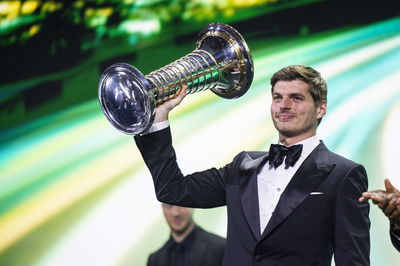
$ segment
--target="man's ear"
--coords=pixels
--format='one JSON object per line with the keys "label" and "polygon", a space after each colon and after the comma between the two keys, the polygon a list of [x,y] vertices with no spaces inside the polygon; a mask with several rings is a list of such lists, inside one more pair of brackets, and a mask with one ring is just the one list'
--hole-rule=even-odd
{"label": "man's ear", "polygon": [[327,101],[322,101],[319,106],[319,110],[317,118],[323,118],[325,115],[327,111]]}

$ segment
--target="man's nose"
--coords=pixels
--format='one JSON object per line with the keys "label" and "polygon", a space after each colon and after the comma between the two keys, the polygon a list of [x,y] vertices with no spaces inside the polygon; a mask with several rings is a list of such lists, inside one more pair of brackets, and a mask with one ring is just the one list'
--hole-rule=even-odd
{"label": "man's nose", "polygon": [[177,206],[173,206],[171,211],[174,216],[176,216],[180,215],[180,207]]}
{"label": "man's nose", "polygon": [[284,96],[280,102],[280,109],[290,109],[291,107],[291,103],[289,98],[285,97]]}

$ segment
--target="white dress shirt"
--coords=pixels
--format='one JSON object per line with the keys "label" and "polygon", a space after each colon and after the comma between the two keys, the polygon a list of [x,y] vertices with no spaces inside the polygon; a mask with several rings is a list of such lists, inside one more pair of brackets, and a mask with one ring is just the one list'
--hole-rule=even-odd
{"label": "white dress shirt", "polygon": [[296,144],[302,144],[303,146],[302,152],[298,160],[294,166],[287,169],[285,169],[285,164],[284,162],[278,167],[276,169],[267,162],[261,169],[257,176],[260,222],[260,230],[262,234],[273,213],[282,193],[300,166],[310,153],[318,146],[320,142],[317,136],[315,135]]}

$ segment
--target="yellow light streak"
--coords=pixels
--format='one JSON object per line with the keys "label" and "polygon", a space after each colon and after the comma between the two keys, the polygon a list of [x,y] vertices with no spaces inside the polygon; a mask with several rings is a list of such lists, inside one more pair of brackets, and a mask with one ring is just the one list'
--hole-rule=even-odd
{"label": "yellow light streak", "polygon": [[21,8],[21,13],[24,14],[30,14],[34,12],[38,7],[41,1],[24,1]]}

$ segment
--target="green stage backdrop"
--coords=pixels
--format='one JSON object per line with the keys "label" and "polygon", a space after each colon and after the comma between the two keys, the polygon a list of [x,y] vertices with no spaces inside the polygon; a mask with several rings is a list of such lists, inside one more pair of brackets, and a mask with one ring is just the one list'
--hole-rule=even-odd
{"label": "green stage backdrop", "polygon": [[[101,111],[97,98],[98,80],[103,70],[112,63],[125,62],[133,65],[146,74],[193,51],[197,32],[211,21],[229,23],[242,33],[253,55],[255,75],[251,88],[243,97],[233,100],[225,100],[208,91],[191,94],[172,114],[171,121],[177,155],[181,167],[185,173],[227,163],[241,150],[265,150],[278,139],[269,116],[270,92],[269,79],[272,73],[284,66],[292,64],[305,64],[317,68],[329,82],[328,114],[321,123],[318,134],[330,149],[364,165],[368,171],[370,189],[382,188],[384,178],[389,178],[400,188],[399,132],[400,104],[400,19],[395,1],[255,1],[216,0],[188,1],[164,1],[0,1],[0,51],[2,59],[0,85],[0,265],[9,266],[33,265],[48,266],[93,265],[100,266],[145,265],[147,257],[168,239],[168,229],[162,217],[160,205],[156,200],[151,179],[131,136],[124,135],[110,125]],[[377,207],[371,206],[371,265],[400,265],[400,255],[390,244],[387,220]],[[204,228],[222,236],[226,235],[226,208],[195,210],[195,220]]]}

